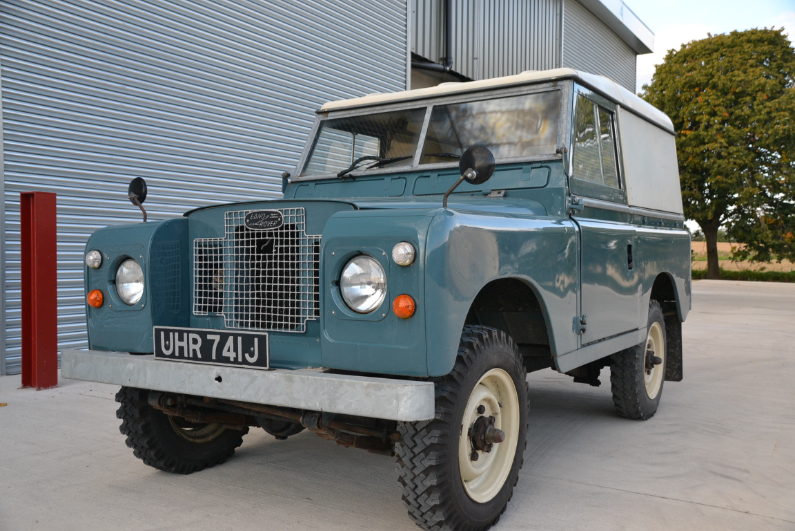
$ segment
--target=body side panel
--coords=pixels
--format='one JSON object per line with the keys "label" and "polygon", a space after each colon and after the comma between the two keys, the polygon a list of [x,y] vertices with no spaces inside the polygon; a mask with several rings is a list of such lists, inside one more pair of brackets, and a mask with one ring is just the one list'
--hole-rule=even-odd
{"label": "body side panel", "polygon": [[577,348],[577,339],[572,328],[572,319],[577,311],[577,247],[574,224],[566,218],[492,214],[466,211],[440,210],[432,222],[428,235],[426,284],[428,365],[428,376],[445,375],[452,369],[457,352],[459,340],[469,308],[482,287],[498,278],[517,278],[527,282],[539,299],[547,321],[551,353],[566,352]]}
{"label": "body side panel", "polygon": [[681,321],[685,321],[691,306],[691,288],[690,235],[686,230],[680,229],[654,227],[644,223],[639,218],[636,228],[636,261],[639,266],[640,283],[642,287],[641,302],[641,310],[638,316],[638,326],[645,326],[647,318],[647,310],[653,285],[658,275],[665,274],[671,278],[675,290],[677,311]]}

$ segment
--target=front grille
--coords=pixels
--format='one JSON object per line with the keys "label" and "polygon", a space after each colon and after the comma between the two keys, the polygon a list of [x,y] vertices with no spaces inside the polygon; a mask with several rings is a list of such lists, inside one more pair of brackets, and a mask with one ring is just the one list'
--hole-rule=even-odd
{"label": "front grille", "polygon": [[227,328],[291,332],[305,332],[307,321],[319,317],[319,270],[320,236],[307,236],[305,230],[305,212],[303,208],[277,209],[283,215],[283,224],[279,228],[271,230],[253,230],[245,226],[245,217],[250,211],[234,211],[225,213],[225,237],[194,240],[194,315],[223,314]]}

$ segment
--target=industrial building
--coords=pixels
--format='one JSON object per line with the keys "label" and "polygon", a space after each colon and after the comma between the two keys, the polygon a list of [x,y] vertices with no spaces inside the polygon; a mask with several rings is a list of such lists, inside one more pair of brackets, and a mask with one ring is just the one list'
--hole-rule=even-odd
{"label": "industrial building", "polygon": [[142,176],[150,186],[146,206],[151,221],[177,216],[190,209],[211,204],[281,196],[281,172],[294,168],[318,108],[326,101],[434,85],[444,81],[475,80],[559,67],[570,67],[605,76],[634,91],[636,55],[652,52],[654,35],[621,0],[329,0],[308,2],[271,0],[96,2],[40,0],[0,2],[0,211],[3,229],[0,247],[0,375],[19,373],[21,352],[20,191],[50,191],[58,194],[58,292],[51,295],[58,308],[58,348],[80,348],[86,343],[83,267],[84,242],[94,230],[107,225],[140,221],[141,212],[126,199],[129,180]]}

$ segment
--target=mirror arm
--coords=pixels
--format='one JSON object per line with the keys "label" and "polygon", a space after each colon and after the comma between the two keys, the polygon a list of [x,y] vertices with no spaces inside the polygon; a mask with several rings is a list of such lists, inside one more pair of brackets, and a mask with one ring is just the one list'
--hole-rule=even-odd
{"label": "mirror arm", "polygon": [[465,179],[471,181],[477,179],[477,171],[469,167],[461,176],[448,190],[443,197],[443,208],[447,208],[447,203],[449,195],[462,183]]}
{"label": "mirror arm", "polygon": [[138,196],[132,193],[131,192],[128,196],[129,200],[134,204],[139,207],[143,214],[143,222],[147,222],[147,214],[142,204],[138,198]]}

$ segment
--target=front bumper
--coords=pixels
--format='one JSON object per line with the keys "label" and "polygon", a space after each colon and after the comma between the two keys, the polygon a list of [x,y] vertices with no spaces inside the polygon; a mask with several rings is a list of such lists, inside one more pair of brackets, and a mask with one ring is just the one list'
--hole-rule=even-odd
{"label": "front bumper", "polygon": [[309,410],[401,421],[414,421],[429,420],[435,416],[434,383],[428,382],[324,373],[316,370],[262,370],[194,364],[157,360],[151,355],[132,355],[122,352],[71,349],[62,351],[61,367],[63,378],[74,379],[168,392]]}

